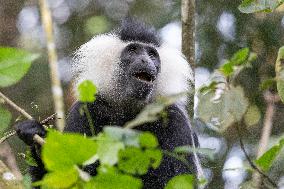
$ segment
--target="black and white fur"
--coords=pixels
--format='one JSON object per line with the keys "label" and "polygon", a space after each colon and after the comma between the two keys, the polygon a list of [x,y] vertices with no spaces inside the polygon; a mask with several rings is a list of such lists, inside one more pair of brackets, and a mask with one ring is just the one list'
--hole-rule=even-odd
{"label": "black and white fur", "polygon": [[[159,96],[167,96],[183,92],[187,92],[191,90],[189,83],[193,81],[192,71],[184,57],[180,51],[169,46],[165,43],[161,43],[154,29],[134,20],[128,19],[123,23],[121,28],[117,31],[95,37],[80,47],[80,49],[76,52],[74,60],[74,67],[76,86],[81,82],[88,79],[94,82],[97,87],[99,92],[95,102],[87,105],[93,119],[95,132],[99,133],[105,125],[114,125],[123,126],[127,122],[135,118],[142,108],[146,105],[154,101]],[[138,130],[151,132],[157,136],[161,148],[165,150],[172,150],[178,146],[197,144],[197,139],[192,132],[189,120],[186,111],[186,99],[181,99],[180,101],[170,106],[166,110],[169,119],[166,123],[161,119],[155,122],[142,125],[136,128]],[[194,172],[196,169],[192,156],[186,157],[192,166],[191,170],[181,162],[172,157],[164,156],[163,160],[159,168],[154,170],[152,168],[146,175],[142,176],[144,187],[148,189],[163,188],[170,178],[180,174]],[[39,124],[35,121],[27,121],[18,124],[16,127],[19,137],[32,147],[32,151],[39,165],[38,167],[31,167],[30,171],[33,177],[33,181],[41,179],[46,172],[38,154],[36,151],[36,146],[31,140],[34,133],[45,137],[45,132]],[[81,115],[80,111],[81,103],[77,101],[71,109],[67,119],[66,132],[73,132],[85,134],[90,136],[91,133],[86,115]],[[128,78],[131,76],[126,73],[128,66],[130,70],[149,70],[153,76],[151,82],[137,80],[137,78]],[[126,49],[133,44],[137,46],[136,50],[142,48],[137,54],[138,61],[134,60],[136,67],[131,61],[131,56]],[[95,175],[97,165],[94,164],[84,169],[92,175]],[[156,58],[149,58],[147,53],[150,48],[157,53]],[[131,62],[128,65],[123,60]]]}

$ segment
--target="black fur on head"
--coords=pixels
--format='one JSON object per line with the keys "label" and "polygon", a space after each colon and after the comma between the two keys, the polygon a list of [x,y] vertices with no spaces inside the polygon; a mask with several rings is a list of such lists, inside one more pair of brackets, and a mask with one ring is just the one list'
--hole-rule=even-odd
{"label": "black fur on head", "polygon": [[150,43],[156,46],[160,46],[160,40],[155,29],[152,27],[148,26],[142,22],[138,21],[137,19],[131,18],[128,17],[122,21],[121,27],[119,31],[119,35],[121,40],[129,42],[130,41],[137,41],[145,43]]}

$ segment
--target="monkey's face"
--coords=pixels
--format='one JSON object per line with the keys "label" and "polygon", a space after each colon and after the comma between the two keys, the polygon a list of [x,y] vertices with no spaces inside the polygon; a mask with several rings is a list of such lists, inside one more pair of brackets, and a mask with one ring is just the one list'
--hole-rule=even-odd
{"label": "monkey's face", "polygon": [[159,55],[156,49],[152,46],[144,44],[136,43],[131,43],[125,47],[121,54],[120,70],[121,70],[120,76],[120,81],[125,88],[123,89],[126,95],[129,97],[135,98],[141,100],[148,100],[151,98],[154,91],[156,87],[158,74],[160,71],[161,64]]}

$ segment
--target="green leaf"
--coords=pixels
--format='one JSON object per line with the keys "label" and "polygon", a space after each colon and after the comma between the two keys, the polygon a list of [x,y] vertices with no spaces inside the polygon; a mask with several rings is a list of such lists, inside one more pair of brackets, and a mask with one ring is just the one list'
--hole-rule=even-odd
{"label": "green leaf", "polygon": [[210,84],[203,86],[199,88],[199,92],[202,94],[206,94],[207,92],[214,91],[217,89],[218,82],[214,81],[213,80]]}
{"label": "green leaf", "polygon": [[6,87],[14,84],[18,82],[28,71],[30,67],[32,62],[38,58],[40,56],[37,54],[33,54],[26,51],[14,48],[8,48],[0,47],[0,87]]}
{"label": "green leaf", "polygon": [[135,174],[142,175],[147,173],[149,167],[157,168],[159,165],[162,158],[161,151],[156,149],[151,149],[153,150],[148,149],[144,151],[139,148],[133,147],[129,147],[124,150],[119,151],[119,160],[118,167],[120,170],[130,174]]}
{"label": "green leaf", "polygon": [[230,60],[231,61],[233,65],[240,65],[244,64],[247,60],[249,56],[249,48],[244,48],[242,49],[241,49],[234,54]]}
{"label": "green leaf", "polygon": [[251,126],[255,125],[260,122],[261,117],[261,113],[259,109],[256,105],[250,105],[247,111],[244,116],[244,121],[247,126]]}
{"label": "green leaf", "polygon": [[284,102],[284,46],[280,48],[278,52],[278,56],[276,62],[275,68],[277,83],[277,87],[278,93],[282,102]]}
{"label": "green leaf", "polygon": [[187,153],[191,154],[195,152],[199,154],[201,154],[207,156],[210,160],[214,160],[214,155],[215,149],[203,148],[194,148],[191,146],[179,146],[174,149],[174,152],[179,153]]}
{"label": "green leaf", "polygon": [[275,0],[243,0],[243,1],[239,7],[238,7],[241,12],[246,13],[267,12],[271,12],[273,11],[282,4],[283,4],[283,1]]}
{"label": "green leaf", "polygon": [[246,112],[248,107],[248,101],[244,94],[243,90],[240,86],[236,87],[230,86],[230,88],[222,91],[221,95],[219,90],[218,93],[213,91],[203,95],[199,93],[198,99],[199,97],[196,115],[198,118],[204,122],[212,129],[219,132],[223,132],[230,126],[234,123],[241,120]]}
{"label": "green leaf", "polygon": [[195,181],[194,177],[193,175],[183,174],[184,175],[180,175],[176,176],[169,181],[166,186],[165,189],[194,189]]}
{"label": "green leaf", "polygon": [[124,145],[122,142],[118,141],[106,136],[106,134],[102,134],[98,136],[97,141],[98,148],[97,150],[97,154],[101,164],[114,165],[118,162],[118,154],[119,150],[124,149]]}
{"label": "green leaf", "polygon": [[222,65],[219,69],[220,73],[221,72],[227,77],[233,74],[234,72],[234,64],[232,62],[228,61],[228,62]]}
{"label": "green leaf", "polygon": [[45,175],[42,180],[37,182],[33,183],[33,186],[40,186],[42,185],[49,188],[56,188],[54,189],[66,188],[70,187],[77,182],[78,178],[78,173],[76,169],[74,168],[70,168],[72,169],[61,171],[57,171],[45,174]]}
{"label": "green leaf", "polygon": [[78,87],[79,97],[79,101],[84,102],[94,102],[96,98],[95,99],[96,92],[97,94],[97,89],[95,85],[90,80],[86,80],[81,83],[80,84]]}
{"label": "green leaf", "polygon": [[235,67],[240,69],[240,70],[244,68],[245,65],[255,60],[256,56],[256,54],[254,53],[249,53],[249,49],[248,48],[244,48],[239,50],[232,56],[232,58],[220,67],[219,70],[220,71],[227,77],[233,75],[235,71]]}
{"label": "green leaf", "polygon": [[128,175],[124,175],[119,173],[100,173],[84,186],[84,189],[141,189],[142,187],[142,182],[141,180]]}
{"label": "green leaf", "polygon": [[96,154],[97,150],[97,146],[96,142],[83,136],[79,134],[75,134],[67,133],[63,134],[52,130],[49,131],[46,139],[46,143],[43,147],[42,152],[42,158],[45,164],[45,168],[51,171],[59,171],[68,170],[76,165],[80,165],[82,164]]}
{"label": "green leaf", "polygon": [[273,162],[280,153],[282,149],[284,146],[284,138],[280,140],[280,142],[272,147],[267,151],[259,158],[256,161],[256,163],[262,170],[267,171],[268,171],[271,166],[272,166]]}
{"label": "green leaf", "polygon": [[154,148],[158,146],[158,141],[156,137],[152,134],[149,132],[145,132],[141,134],[139,138],[140,146],[143,147],[150,148]]}
{"label": "green leaf", "polygon": [[5,109],[0,106],[0,134],[4,132],[7,128],[8,127],[12,117],[10,112],[9,111]]}

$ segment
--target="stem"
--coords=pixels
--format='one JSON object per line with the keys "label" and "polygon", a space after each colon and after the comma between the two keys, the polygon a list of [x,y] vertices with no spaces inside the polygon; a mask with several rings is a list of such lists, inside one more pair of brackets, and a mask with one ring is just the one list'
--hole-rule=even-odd
{"label": "stem", "polygon": [[239,138],[240,146],[243,152],[244,153],[247,160],[252,168],[260,175],[266,179],[267,179],[267,181],[271,184],[276,188],[277,188],[277,184],[267,175],[258,168],[250,158],[248,154],[245,149],[241,134],[240,129],[238,123],[237,125],[237,131]]}
{"label": "stem", "polygon": [[92,135],[95,136],[95,133],[93,120],[90,114],[89,110],[86,103],[85,105],[84,103],[83,107],[84,111],[86,114],[88,121],[90,129]]}
{"label": "stem", "polygon": [[[28,119],[31,120],[34,118],[23,109],[18,106],[12,101],[2,93],[0,91],[0,97],[9,105],[24,116]],[[16,134],[16,131],[13,130],[13,131],[6,136],[5,136],[1,138],[0,139],[0,144],[10,137]],[[40,144],[42,144],[44,140],[44,139],[39,136],[36,134],[35,136],[34,134],[33,140]]]}
{"label": "stem", "polygon": [[[271,94],[273,93],[267,92],[264,95],[265,100],[267,104],[266,113],[265,113],[263,129],[262,130],[261,138],[259,144],[257,154],[257,158],[261,157],[262,154],[266,151],[271,133],[272,128],[273,124],[273,118],[275,111],[275,102],[279,101],[279,97],[276,95]],[[261,176],[264,176],[256,172],[253,175],[253,183],[255,184],[256,188],[260,188],[261,182]]]}
{"label": "stem", "polygon": [[64,130],[65,122],[64,113],[63,92],[60,81],[59,77],[58,64],[58,60],[56,50],[54,37],[53,32],[52,18],[50,10],[48,5],[47,0],[39,0],[39,4],[40,8],[42,22],[46,35],[48,53],[49,61],[50,72],[52,89],[53,99],[54,103],[55,111],[61,119],[57,119],[56,123],[58,130],[62,132]]}

